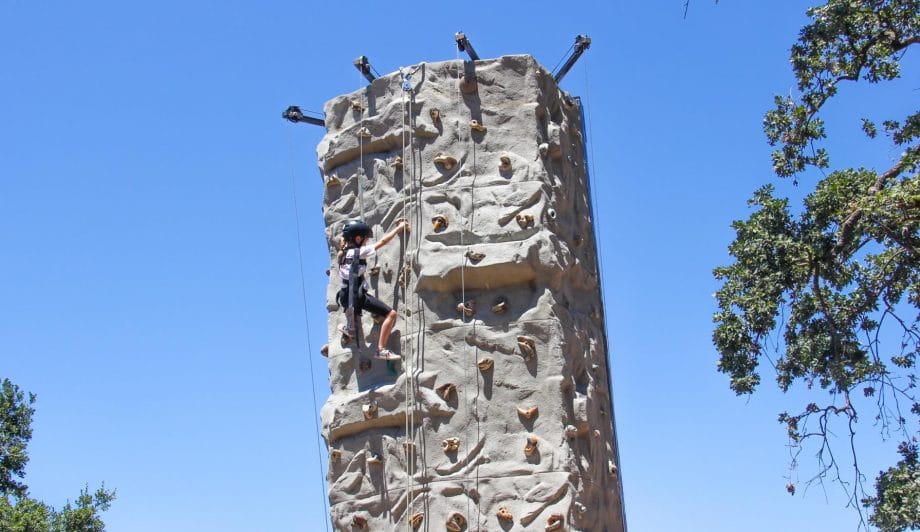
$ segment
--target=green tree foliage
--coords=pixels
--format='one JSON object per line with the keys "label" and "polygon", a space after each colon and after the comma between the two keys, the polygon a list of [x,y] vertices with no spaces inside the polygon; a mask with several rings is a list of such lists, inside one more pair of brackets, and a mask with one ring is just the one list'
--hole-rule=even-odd
{"label": "green tree foliage", "polygon": [[99,513],[108,509],[116,494],[102,487],[91,493],[87,486],[82,490],[74,503],[69,502],[59,511],[44,503],[28,496],[28,487],[21,481],[25,474],[25,467],[28,461],[27,445],[32,436],[31,423],[35,398],[33,394],[26,395],[15,384],[4,378],[0,387],[0,530],[7,532],[101,532],[106,529]]}
{"label": "green tree foliage", "polygon": [[[775,97],[775,108],[766,113],[763,130],[773,147],[773,169],[780,178],[792,178],[793,185],[812,168],[823,176],[797,209],[770,184],[758,189],[749,203],[753,211],[748,219],[734,222],[736,237],[728,249],[735,262],[713,271],[721,282],[713,338],[720,355],[719,370],[730,376],[732,389],[739,394],[752,394],[761,381],[760,363],[769,363],[783,392],[797,384],[805,387],[813,401],[779,415],[793,447],[793,473],[800,453],[808,445],[815,445],[819,472],[806,483],[832,478],[844,485],[864,525],[863,507],[870,510],[869,522],[884,530],[920,529],[920,472],[917,457],[920,417],[915,368],[920,348],[920,184],[917,171],[920,158],[920,113],[884,119],[880,128],[868,118],[852,117],[872,143],[881,129],[900,154],[890,166],[879,171],[866,168],[831,168],[822,110],[850,81],[875,84],[900,78],[902,59],[913,45],[920,43],[920,0],[832,0],[808,10],[810,20],[791,49],[791,63],[797,82],[798,94]],[[867,495],[855,445],[856,427],[863,413],[881,429],[882,438],[899,440],[901,460],[877,476],[875,495]],[[853,464],[852,476],[840,467],[832,433],[837,425],[849,436],[844,465]],[[795,492],[795,479],[790,472],[789,492]]]}

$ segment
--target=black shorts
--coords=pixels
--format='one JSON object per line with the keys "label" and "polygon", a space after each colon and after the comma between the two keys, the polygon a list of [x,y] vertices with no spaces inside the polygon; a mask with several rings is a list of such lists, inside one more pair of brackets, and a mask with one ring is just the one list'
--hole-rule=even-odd
{"label": "black shorts", "polygon": [[[393,310],[390,306],[373,296],[367,293],[363,286],[359,288],[358,301],[356,307],[357,311],[366,310],[375,315],[382,316],[388,315]],[[344,308],[349,308],[349,290],[347,284],[338,291],[336,298],[337,302]]]}

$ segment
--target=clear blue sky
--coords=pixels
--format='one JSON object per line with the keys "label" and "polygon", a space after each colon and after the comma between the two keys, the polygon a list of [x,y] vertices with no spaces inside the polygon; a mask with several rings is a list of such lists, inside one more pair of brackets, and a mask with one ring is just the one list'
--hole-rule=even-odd
{"label": "clear blue sky", "polygon": [[[279,114],[289,104],[320,110],[324,101],[363,85],[351,61],[364,53],[381,73],[423,61],[455,59],[454,31],[465,31],[482,57],[528,52],[551,69],[580,32],[591,35],[593,45],[562,85],[585,100],[590,116],[615,403],[630,531],[802,531],[855,529],[854,517],[836,485],[790,496],[784,491],[788,454],[776,414],[787,405],[766,374],[763,392],[747,400],[735,397],[715,368],[717,357],[710,340],[715,284],[710,269],[726,262],[731,220],[746,216],[745,201],[756,187],[773,178],[760,122],[774,95],[793,88],[787,57],[809,1],[694,1],[684,21],[683,1],[378,3],[302,2],[84,2],[0,0],[0,375],[39,395],[27,479],[33,495],[59,507],[86,483],[117,488],[119,497],[106,518],[111,531],[319,531],[325,488],[320,481],[310,367],[320,402],[328,392],[325,360],[318,355],[325,338],[326,249],[315,150],[322,128],[284,123]],[[857,119],[830,123],[846,136],[834,162],[861,161],[881,168],[894,154],[882,140],[869,153],[846,144],[859,131]],[[307,350],[291,184],[293,174],[300,204],[311,349]],[[865,92],[856,89],[831,111],[869,108]],[[865,470],[873,474],[894,453],[867,450]],[[807,479],[815,466],[807,461],[799,475]],[[888,106],[907,101],[892,91]],[[870,418],[860,428],[872,434]]]}

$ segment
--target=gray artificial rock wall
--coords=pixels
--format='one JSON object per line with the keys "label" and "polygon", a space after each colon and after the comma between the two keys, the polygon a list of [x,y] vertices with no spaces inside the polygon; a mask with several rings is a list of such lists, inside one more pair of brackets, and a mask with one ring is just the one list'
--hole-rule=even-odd
{"label": "gray artificial rock wall", "polygon": [[[323,433],[330,453],[328,480],[332,522],[338,530],[563,530],[618,531],[625,530],[594,234],[591,215],[580,103],[561,92],[550,74],[528,55],[472,62],[454,61],[422,64],[379,78],[364,89],[332,99],[325,107],[327,133],[317,149],[325,187],[324,210],[332,273],[327,291],[330,344],[326,348],[332,393],[322,410]],[[409,219],[412,232],[391,242],[368,264],[371,292],[400,312],[389,347],[403,356],[401,363],[373,359],[379,327],[365,311],[357,343],[342,344],[335,326],[345,320],[334,296],[340,285],[335,257],[344,220],[363,217],[379,238],[401,218]]]}

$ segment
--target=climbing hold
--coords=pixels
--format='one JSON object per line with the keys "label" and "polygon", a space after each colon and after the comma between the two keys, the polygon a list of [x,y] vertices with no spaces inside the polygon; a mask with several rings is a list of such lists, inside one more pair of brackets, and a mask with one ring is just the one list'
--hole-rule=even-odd
{"label": "climbing hold", "polygon": [[372,365],[370,360],[368,359],[362,359],[359,363],[359,371],[363,373],[368,371],[371,369]]}
{"label": "climbing hold", "polygon": [[517,336],[517,342],[522,354],[524,355],[526,360],[531,360],[535,357],[536,353],[535,342],[532,338],[524,336]]}
{"label": "climbing hold", "polygon": [[456,308],[458,312],[461,312],[465,317],[470,317],[474,314],[475,308],[475,300],[470,300],[468,301],[459,303]]}
{"label": "climbing hold", "polygon": [[415,449],[415,445],[414,441],[406,440],[401,443],[407,455],[410,454],[414,453]]}
{"label": "climbing hold", "polygon": [[457,161],[454,157],[441,153],[436,156],[433,161],[437,165],[442,165],[445,169],[449,171],[456,165]]}
{"label": "climbing hold", "polygon": [[371,401],[371,402],[362,406],[362,410],[364,415],[364,418],[369,420],[377,416],[378,409],[378,405],[376,401]]}
{"label": "climbing hold", "polygon": [[583,504],[579,502],[575,502],[574,505],[575,510],[579,515],[583,514],[587,511],[587,507]]}
{"label": "climbing hold", "polygon": [[500,158],[499,170],[502,172],[508,172],[512,170],[511,160],[509,156],[503,154]]}
{"label": "climbing hold", "polygon": [[530,420],[534,418],[538,413],[538,406],[535,405],[529,408],[518,407],[517,410],[519,415],[525,419]]}
{"label": "climbing hold", "polygon": [[356,133],[357,136],[362,139],[367,139],[372,137],[371,133],[367,127],[361,127]]}
{"label": "climbing hold", "polygon": [[568,96],[563,96],[562,101],[563,99],[563,103],[566,108],[571,110],[575,107],[575,103],[574,99]]}
{"label": "climbing hold", "polygon": [[459,448],[459,437],[452,437],[446,439],[442,441],[442,446],[445,453],[450,453],[457,452]]}
{"label": "climbing hold", "polygon": [[478,89],[478,84],[477,80],[475,76],[464,76],[460,82],[460,89],[462,93],[466,94],[470,94],[475,93]]}
{"label": "climbing hold", "polygon": [[359,100],[352,100],[351,103],[351,108],[353,111],[360,112],[364,110],[364,108],[363,103]]}
{"label": "climbing hold", "polygon": [[465,527],[467,522],[465,517],[459,512],[454,512],[448,519],[446,523],[446,529],[450,532],[461,532]]}
{"label": "climbing hold", "polygon": [[378,266],[374,266],[370,268],[369,267],[368,271],[371,276],[375,277],[379,275],[380,271],[380,267]]}
{"label": "climbing hold", "polygon": [[498,510],[496,514],[499,519],[505,521],[513,521],[513,516],[506,506],[501,506]]}
{"label": "climbing hold", "polygon": [[557,217],[557,213],[554,209],[550,208],[547,211],[547,215],[551,220],[555,220]]}
{"label": "climbing hold", "polygon": [[402,269],[399,275],[398,282],[400,286],[404,287],[408,285],[411,273],[411,266],[407,264]]}
{"label": "climbing hold", "polygon": [[452,383],[446,383],[437,388],[436,391],[445,401],[449,400],[452,395],[456,392],[456,385]]}
{"label": "climbing hold", "polygon": [[598,429],[594,429],[593,433],[592,434],[594,438],[600,438],[601,434],[601,433]]}
{"label": "climbing hold", "polygon": [[338,449],[331,449],[329,453],[330,460],[334,462],[338,462],[341,458],[341,451]]}
{"label": "climbing hold", "polygon": [[432,224],[435,232],[439,232],[442,231],[448,227],[447,219],[444,216],[439,215],[432,217]]}
{"label": "climbing hold", "polygon": [[341,181],[336,174],[330,174],[325,181],[326,186],[329,188],[341,185]]}
{"label": "climbing hold", "polygon": [[436,123],[440,121],[441,119],[441,115],[440,110],[436,108],[432,108],[429,112],[432,121]]}
{"label": "climbing hold", "polygon": [[564,430],[565,436],[570,439],[575,439],[578,435],[578,429],[573,425],[567,425]]}
{"label": "climbing hold", "polygon": [[492,312],[500,315],[505,313],[508,308],[506,300],[502,296],[496,299],[491,308]]}
{"label": "climbing hold", "polygon": [[471,120],[470,122],[470,126],[471,130],[478,132],[486,132],[487,128],[479,122],[476,120]]}
{"label": "climbing hold", "polygon": [[484,357],[477,362],[477,366],[478,366],[480,370],[484,372],[492,369],[494,365],[492,358]]}
{"label": "climbing hold", "polygon": [[616,465],[612,460],[608,460],[608,472],[611,477],[615,477],[618,473],[618,469]]}
{"label": "climbing hold", "polygon": [[414,514],[409,518],[409,522],[413,529],[418,529],[421,525],[424,519],[423,513],[419,512]]}
{"label": "climbing hold", "polygon": [[536,453],[539,439],[534,435],[530,435],[527,439],[527,442],[525,446],[524,451],[525,456],[530,457]]}
{"label": "climbing hold", "polygon": [[322,356],[327,357],[329,356],[329,344],[324,344],[321,349],[320,351]]}
{"label": "climbing hold", "polygon": [[553,532],[562,530],[564,525],[564,518],[562,514],[551,514],[547,520],[547,524],[545,528],[545,532]]}
{"label": "climbing hold", "polygon": [[522,229],[527,227],[533,224],[534,219],[533,215],[521,213],[516,216],[516,220]]}
{"label": "climbing hold", "polygon": [[480,252],[475,252],[471,250],[468,250],[465,255],[472,263],[477,263],[483,259],[486,255]]}
{"label": "climbing hold", "polygon": [[384,321],[385,317],[382,315],[373,314],[375,315],[372,315],[372,319],[375,324],[380,324]]}
{"label": "climbing hold", "polygon": [[583,243],[583,239],[581,235],[577,234],[573,236],[573,243],[576,247],[580,247]]}
{"label": "climbing hold", "polygon": [[354,515],[351,524],[353,528],[356,528],[360,530],[366,530],[368,525],[367,519],[359,515]]}
{"label": "climbing hold", "polygon": [[542,157],[546,157],[548,153],[549,149],[549,144],[547,143],[540,143],[538,147],[538,151],[540,156]]}
{"label": "climbing hold", "polygon": [[370,465],[382,465],[382,458],[378,454],[369,451],[368,456],[366,462]]}
{"label": "climbing hold", "polygon": [[391,162],[390,166],[398,170],[403,168],[403,162],[401,156],[396,156],[392,163]]}

